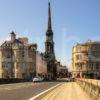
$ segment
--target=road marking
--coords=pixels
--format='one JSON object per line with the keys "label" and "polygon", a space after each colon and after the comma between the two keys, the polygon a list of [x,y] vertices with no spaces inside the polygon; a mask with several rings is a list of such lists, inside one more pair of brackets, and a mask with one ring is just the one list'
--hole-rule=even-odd
{"label": "road marking", "polygon": [[50,97],[52,97],[52,98],[56,96],[62,89],[62,85],[58,87],[49,93],[44,97],[40,100],[49,100]]}
{"label": "road marking", "polygon": [[46,90],[35,96],[28,99],[29,100],[34,100],[38,97],[51,90],[57,87],[58,85],[59,87],[62,83],[58,84],[57,85],[50,88]]}

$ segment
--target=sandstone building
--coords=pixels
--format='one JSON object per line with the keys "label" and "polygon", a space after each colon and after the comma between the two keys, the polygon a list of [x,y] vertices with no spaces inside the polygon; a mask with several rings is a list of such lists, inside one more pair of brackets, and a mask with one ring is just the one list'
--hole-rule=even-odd
{"label": "sandstone building", "polygon": [[47,64],[46,60],[43,55],[41,52],[40,54],[37,50],[36,57],[36,75],[40,77],[46,77],[47,73]]}
{"label": "sandstone building", "polygon": [[77,45],[73,47],[72,52],[72,68],[73,66],[72,70],[73,76],[77,77],[81,77],[94,78],[100,78],[100,42],[96,42],[88,41],[85,43],[81,44],[77,44]]}
{"label": "sandstone building", "polygon": [[4,41],[0,46],[0,78],[13,78],[28,79],[32,77],[36,74],[36,55],[37,45],[35,44],[28,44],[28,39],[25,37],[21,37],[17,39],[16,36],[16,35],[13,31],[11,34],[11,40],[7,41]]}

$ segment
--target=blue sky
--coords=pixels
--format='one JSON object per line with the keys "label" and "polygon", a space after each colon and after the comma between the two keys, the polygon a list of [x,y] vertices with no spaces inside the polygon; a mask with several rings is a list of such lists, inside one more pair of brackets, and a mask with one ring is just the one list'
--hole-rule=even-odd
{"label": "blue sky", "polygon": [[[95,41],[99,41],[100,39],[100,0],[51,0],[52,14],[52,26],[54,34],[55,48],[56,55],[58,60],[59,60],[64,64],[66,64],[70,66],[71,62],[71,56],[72,46],[76,44],[76,42],[84,42],[88,39],[91,39]],[[2,41],[9,36],[9,34],[13,29],[18,35],[19,36],[28,36],[30,42],[34,42],[38,43],[38,50],[40,51],[44,51],[44,47],[46,28],[47,30],[48,6],[48,0],[0,0],[0,41]]]}

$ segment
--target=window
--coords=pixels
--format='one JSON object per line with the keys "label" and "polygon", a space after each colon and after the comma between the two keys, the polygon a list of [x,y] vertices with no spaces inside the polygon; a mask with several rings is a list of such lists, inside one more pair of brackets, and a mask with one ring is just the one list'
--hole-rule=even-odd
{"label": "window", "polygon": [[79,60],[79,55],[76,55],[76,59]]}
{"label": "window", "polygon": [[93,70],[93,66],[95,65],[91,64],[91,70]]}
{"label": "window", "polygon": [[11,58],[11,54],[7,54],[7,58]]}
{"label": "window", "polygon": [[22,50],[20,51],[19,52],[20,56],[22,57],[26,56],[24,54],[24,51]]}
{"label": "window", "polygon": [[81,51],[81,47],[78,47],[77,50],[77,52],[80,52]]}
{"label": "window", "polygon": [[76,60],[81,60],[82,58],[82,56],[80,55],[76,55]]}
{"label": "window", "polygon": [[99,64],[96,64],[96,68],[98,71],[99,67]]}
{"label": "window", "polygon": [[24,51],[22,51],[22,57],[24,57]]}

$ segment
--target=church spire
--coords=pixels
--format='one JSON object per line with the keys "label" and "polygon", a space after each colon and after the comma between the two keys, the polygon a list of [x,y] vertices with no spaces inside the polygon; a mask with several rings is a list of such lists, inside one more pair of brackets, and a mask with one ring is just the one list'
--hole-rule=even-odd
{"label": "church spire", "polygon": [[48,27],[46,32],[46,36],[45,49],[46,54],[53,54],[54,56],[54,48],[53,35],[52,27],[51,22],[51,12],[50,1],[48,4]]}
{"label": "church spire", "polygon": [[50,1],[48,4],[48,30],[52,30],[51,21],[51,12]]}

